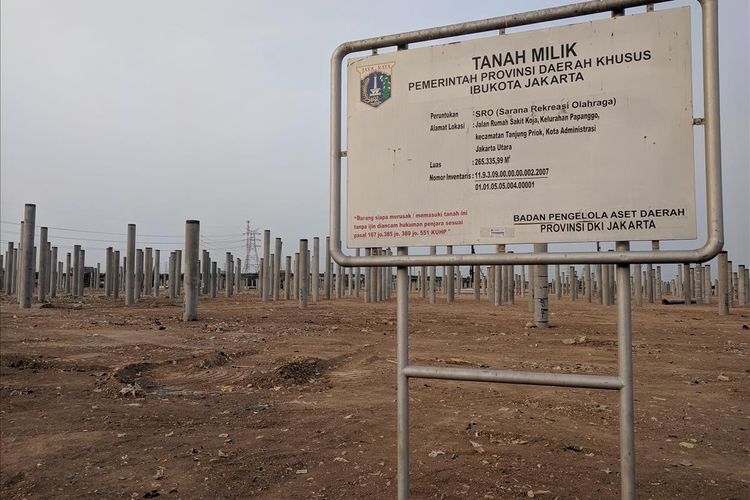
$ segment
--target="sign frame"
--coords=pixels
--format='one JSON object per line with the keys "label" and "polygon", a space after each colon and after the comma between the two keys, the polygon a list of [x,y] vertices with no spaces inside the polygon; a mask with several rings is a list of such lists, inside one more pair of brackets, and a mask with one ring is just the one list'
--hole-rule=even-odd
{"label": "sign frame", "polygon": [[329,252],[334,261],[345,267],[463,265],[585,264],[680,263],[702,262],[712,259],[723,249],[724,240],[721,172],[718,52],[718,15],[717,0],[697,0],[702,8],[703,82],[704,119],[694,118],[694,125],[704,125],[707,225],[707,238],[703,245],[692,250],[587,252],[511,253],[432,255],[389,255],[351,256],[343,253],[341,238],[341,159],[347,152],[341,149],[342,103],[342,67],[346,56],[353,53],[395,46],[405,49],[409,44],[559,20],[657,3],[663,3],[671,0],[600,0],[444,26],[342,43],[334,50],[331,59],[330,159]]}

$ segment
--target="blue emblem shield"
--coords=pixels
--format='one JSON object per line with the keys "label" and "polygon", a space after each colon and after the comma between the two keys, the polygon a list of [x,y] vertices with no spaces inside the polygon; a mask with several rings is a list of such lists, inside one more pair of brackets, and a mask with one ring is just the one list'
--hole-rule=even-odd
{"label": "blue emblem shield", "polygon": [[374,107],[378,106],[391,97],[391,75],[379,71],[375,71],[366,75],[361,79],[360,92],[360,97],[362,102]]}

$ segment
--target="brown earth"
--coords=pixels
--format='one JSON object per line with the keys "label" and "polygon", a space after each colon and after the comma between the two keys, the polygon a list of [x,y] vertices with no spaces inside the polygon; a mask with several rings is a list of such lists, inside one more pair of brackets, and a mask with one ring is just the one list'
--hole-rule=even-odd
{"label": "brown earth", "polygon": [[[167,299],[146,298],[130,309],[90,293],[79,308],[69,297],[56,300],[55,307],[23,310],[2,296],[0,346],[1,498],[56,498],[394,498],[396,489],[395,437],[395,302],[367,305],[354,298],[328,302],[301,310],[290,302],[262,303],[253,295],[199,300],[199,322],[180,323],[181,304]],[[615,498],[619,496],[618,403],[616,392],[592,390],[415,380],[411,382],[411,498]],[[633,312],[638,497],[642,498],[750,498],[750,329],[750,307],[719,318],[715,306],[649,305]],[[616,374],[615,308],[551,299],[553,329],[525,329],[529,316],[525,299],[499,309],[464,294],[457,303],[432,305],[414,296],[410,304],[411,358],[414,363],[594,374]],[[478,454],[472,440],[486,451]]]}

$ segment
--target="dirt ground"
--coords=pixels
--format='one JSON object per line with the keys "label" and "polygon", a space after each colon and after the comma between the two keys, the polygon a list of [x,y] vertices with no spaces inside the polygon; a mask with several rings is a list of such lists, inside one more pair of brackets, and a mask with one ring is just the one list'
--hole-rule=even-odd
{"label": "dirt ground", "polygon": [[[253,294],[199,301],[199,321],[182,324],[180,302],[146,297],[130,309],[89,292],[81,305],[68,298],[58,298],[53,307],[22,310],[7,297],[0,298],[0,466],[1,498],[325,498],[394,499],[396,490],[395,355],[395,301],[372,305],[357,299],[330,301],[301,310],[291,302],[263,303]],[[411,498],[619,498],[618,403],[616,392],[593,390],[411,380]],[[750,307],[719,318],[716,306],[650,305],[633,311],[638,498],[750,498],[750,320]],[[525,299],[498,308],[464,294],[456,303],[432,305],[414,295],[410,303],[411,359],[412,363],[595,374],[616,374],[615,308],[551,299],[551,330],[524,328],[530,317]]]}

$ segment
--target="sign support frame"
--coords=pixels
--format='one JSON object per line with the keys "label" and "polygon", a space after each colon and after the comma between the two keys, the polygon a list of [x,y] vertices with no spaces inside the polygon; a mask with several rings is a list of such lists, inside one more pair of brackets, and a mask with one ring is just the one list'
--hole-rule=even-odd
{"label": "sign support frame", "polygon": [[[704,119],[695,121],[696,125],[704,125],[705,147],[707,215],[707,240],[701,247],[691,250],[665,251],[631,251],[629,241],[618,241],[614,252],[503,253],[492,254],[408,256],[408,247],[398,247],[396,255],[348,256],[341,250],[341,158],[347,154],[341,150],[341,69],[344,57],[351,53],[391,46],[404,50],[412,43],[520,26],[610,11],[621,16],[626,8],[648,5],[647,11],[652,11],[652,4],[670,0],[600,0],[564,6],[344,43],[337,47],[331,58],[331,101],[329,250],[334,261],[345,267],[366,267],[397,266],[397,493],[400,500],[409,498],[409,378],[422,378],[619,390],[619,431],[621,480],[621,498],[634,500],[636,496],[632,347],[632,323],[630,263],[684,263],[710,260],[721,251],[724,244],[720,146],[718,50],[718,0],[698,0],[702,8]],[[461,265],[592,264],[616,264],[617,285],[616,289],[617,305],[618,376],[547,373],[415,365],[409,365],[408,318],[409,266]]]}

